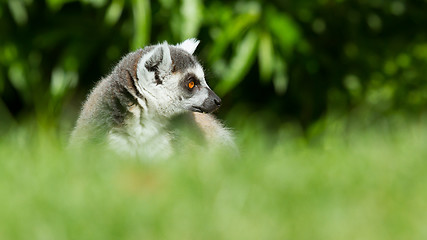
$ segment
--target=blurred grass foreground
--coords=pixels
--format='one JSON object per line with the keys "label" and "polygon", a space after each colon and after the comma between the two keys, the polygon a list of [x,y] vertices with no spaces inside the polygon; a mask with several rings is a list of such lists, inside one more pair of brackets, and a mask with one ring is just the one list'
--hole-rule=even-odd
{"label": "blurred grass foreground", "polygon": [[423,124],[392,123],[379,125],[374,129],[345,131],[339,121],[331,123],[328,131],[311,143],[304,138],[291,136],[285,131],[280,131],[273,141],[270,136],[248,127],[240,132],[241,156],[237,159],[221,153],[207,154],[204,149],[184,146],[173,159],[159,162],[143,162],[96,150],[79,153],[66,152],[54,138],[46,134],[33,134],[29,131],[18,132],[0,140],[0,239],[231,239],[425,239],[427,235],[426,187],[427,127]]}
{"label": "blurred grass foreground", "polygon": [[[337,239],[427,239],[427,124],[427,27],[427,0],[365,0],[271,1],[132,0],[7,0],[0,2],[0,239],[91,239]],[[195,53],[206,68],[208,84],[224,99],[218,115],[236,132],[236,140],[241,151],[238,157],[183,144],[174,158],[164,161],[144,161],[126,158],[98,149],[71,153],[65,146],[86,94],[101,77],[107,75],[124,54],[151,43],[167,41],[174,44],[196,36],[202,42]]]}

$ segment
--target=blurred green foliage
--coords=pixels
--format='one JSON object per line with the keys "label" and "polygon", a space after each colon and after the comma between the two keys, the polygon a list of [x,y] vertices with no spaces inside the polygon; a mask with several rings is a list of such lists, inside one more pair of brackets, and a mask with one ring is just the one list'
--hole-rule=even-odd
{"label": "blurred green foliage", "polygon": [[208,77],[215,90],[226,99],[222,112],[227,113],[237,109],[254,112],[273,113],[273,121],[296,120],[305,128],[329,112],[348,113],[355,112],[377,117],[397,111],[418,115],[427,105],[426,63],[427,59],[426,1],[420,0],[364,1],[337,0],[299,1],[240,1],[162,0],[158,1],[138,0],[47,0],[43,1],[25,0],[9,0],[0,2],[0,117],[9,125],[24,118],[33,117],[39,122],[59,123],[74,120],[84,96],[97,80],[108,73],[117,61],[127,52],[149,44],[166,40],[175,43],[191,37],[198,37],[202,42],[197,53],[209,73]]}

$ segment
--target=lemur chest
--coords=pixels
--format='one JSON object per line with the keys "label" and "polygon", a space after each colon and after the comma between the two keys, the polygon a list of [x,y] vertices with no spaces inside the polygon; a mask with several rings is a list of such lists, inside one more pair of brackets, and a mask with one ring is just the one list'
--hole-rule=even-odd
{"label": "lemur chest", "polygon": [[172,153],[172,145],[171,143],[172,137],[165,128],[163,123],[155,119],[144,117],[139,110],[133,110],[133,114],[127,118],[122,126],[114,128],[108,133],[108,143],[112,149],[116,150],[116,152],[138,157],[156,158],[154,157],[164,158],[169,157]]}

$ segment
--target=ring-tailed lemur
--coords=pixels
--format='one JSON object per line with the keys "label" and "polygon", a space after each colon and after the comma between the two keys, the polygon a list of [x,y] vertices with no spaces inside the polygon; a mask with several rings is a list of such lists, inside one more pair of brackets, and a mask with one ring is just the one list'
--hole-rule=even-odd
{"label": "ring-tailed lemur", "polygon": [[89,95],[83,107],[75,128],[71,136],[71,145],[80,145],[89,142],[100,142],[105,143],[118,152],[126,152],[131,154],[152,157],[163,157],[170,156],[173,151],[171,143],[172,135],[165,129],[170,119],[179,114],[191,114],[192,123],[200,129],[209,144],[221,144],[235,147],[231,134],[211,113],[220,107],[221,100],[207,85],[202,67],[193,54],[199,43],[197,39],[189,39],[177,45],[169,45],[165,43],[149,46],[130,53],[123,57],[110,74],[99,82]]}

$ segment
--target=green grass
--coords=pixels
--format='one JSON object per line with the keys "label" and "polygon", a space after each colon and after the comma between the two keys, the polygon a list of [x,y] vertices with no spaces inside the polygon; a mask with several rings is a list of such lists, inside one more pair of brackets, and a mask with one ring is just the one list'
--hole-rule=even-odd
{"label": "green grass", "polygon": [[260,128],[247,126],[237,131],[242,154],[237,159],[224,153],[210,154],[203,149],[184,147],[175,158],[158,162],[137,161],[133,159],[124,159],[108,152],[94,151],[81,153],[62,150],[61,143],[51,134],[41,134],[26,128],[17,129],[0,140],[0,239],[243,239],[420,239],[427,239],[427,147],[427,127],[417,123],[379,124],[368,129],[354,128],[344,131],[343,124],[339,123],[327,123],[328,129],[309,141],[299,137],[292,137],[291,128],[283,128],[272,134],[263,133]]}

